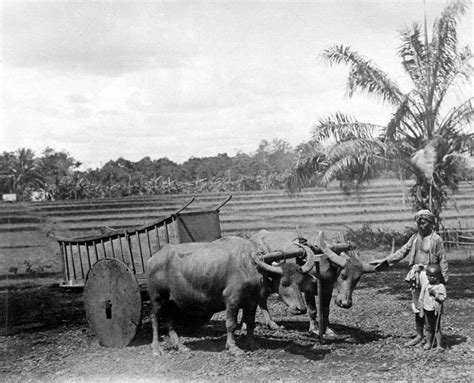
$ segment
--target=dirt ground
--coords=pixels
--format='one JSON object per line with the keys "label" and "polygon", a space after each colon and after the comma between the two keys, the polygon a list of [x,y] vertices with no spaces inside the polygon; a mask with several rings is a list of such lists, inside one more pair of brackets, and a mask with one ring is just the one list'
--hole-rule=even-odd
{"label": "dirt ground", "polygon": [[136,339],[123,350],[101,347],[86,322],[81,292],[66,290],[50,283],[35,285],[27,284],[1,285],[0,315],[3,324],[1,334],[2,359],[0,373],[4,382],[96,382],[199,381],[326,381],[330,380],[385,381],[403,380],[470,381],[474,380],[474,293],[473,288],[474,262],[457,260],[450,263],[450,282],[448,286],[448,298],[442,323],[447,349],[444,353],[426,352],[421,347],[407,348],[401,347],[414,333],[413,315],[409,309],[409,290],[403,280],[407,266],[400,265],[384,273],[364,275],[353,296],[354,306],[348,310],[341,309],[332,304],[330,319],[333,328],[339,335],[334,339],[327,339],[322,343],[307,334],[307,316],[290,316],[284,305],[272,297],[270,303],[270,308],[275,320],[284,326],[285,330],[271,331],[258,324],[256,331],[259,349],[241,356],[231,356],[225,350],[225,325],[223,313],[216,314],[208,324],[191,336],[183,337],[183,342],[192,350],[188,354],[170,350],[162,357],[153,357],[151,351],[151,324],[146,314]]}

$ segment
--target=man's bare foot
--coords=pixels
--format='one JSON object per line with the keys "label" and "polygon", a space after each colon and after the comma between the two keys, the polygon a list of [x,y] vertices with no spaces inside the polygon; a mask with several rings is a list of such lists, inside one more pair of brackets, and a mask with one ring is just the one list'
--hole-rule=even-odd
{"label": "man's bare foot", "polygon": [[418,335],[415,338],[408,342],[404,344],[405,347],[409,347],[414,346],[418,344],[423,340],[422,336]]}
{"label": "man's bare foot", "polygon": [[423,347],[424,350],[429,350],[433,347],[432,346],[431,342],[427,342]]}

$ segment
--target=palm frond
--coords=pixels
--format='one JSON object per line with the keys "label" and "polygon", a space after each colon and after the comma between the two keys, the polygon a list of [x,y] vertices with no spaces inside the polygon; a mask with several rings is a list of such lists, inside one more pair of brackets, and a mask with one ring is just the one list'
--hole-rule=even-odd
{"label": "palm frond", "polygon": [[439,79],[440,83],[437,85],[436,92],[436,98],[433,113],[437,115],[446,94],[451,87],[456,84],[461,84],[467,81],[470,81],[471,77],[474,72],[474,69],[472,65],[472,59],[473,57],[472,52],[469,46],[464,46],[457,56],[450,73],[447,73],[443,79]]}
{"label": "palm frond", "polygon": [[345,63],[350,66],[350,71],[348,79],[348,92],[351,97],[356,90],[364,91],[380,97],[384,101],[397,105],[402,101],[403,94],[395,82],[389,78],[389,76],[369,60],[364,58],[354,51],[349,46],[335,45],[323,51],[322,56],[330,65]]}
{"label": "palm frond", "polygon": [[374,138],[377,130],[383,129],[383,127],[374,124],[362,123],[358,121],[353,117],[337,111],[336,113],[320,120],[317,125],[313,127],[312,135],[312,139],[317,142],[324,141],[335,141],[337,142],[350,140],[356,138]]}
{"label": "palm frond", "polygon": [[404,121],[407,117],[407,115],[411,112],[409,105],[410,101],[408,96],[405,96],[402,102],[397,108],[395,112],[387,125],[385,132],[386,139],[390,141],[395,141],[398,136],[402,133],[410,135],[416,135],[415,131],[412,129],[411,125],[404,123]]}
{"label": "palm frond", "polygon": [[375,139],[356,138],[351,140],[340,142],[327,149],[327,159],[328,165],[322,174],[319,181],[321,185],[326,185],[333,180],[338,178],[354,181],[359,185],[372,179],[378,175],[381,169],[386,168],[389,161],[387,158],[387,147],[382,141]]}
{"label": "palm frond", "polygon": [[357,156],[346,156],[338,160],[331,163],[319,180],[320,185],[325,186],[335,179],[339,179],[354,182],[358,186],[371,180],[376,178],[380,174],[380,170],[386,166],[387,162],[380,157],[368,155],[359,155]]}
{"label": "palm frond", "polygon": [[400,32],[402,43],[398,50],[398,53],[402,60],[402,64],[406,72],[412,80],[415,86],[415,88],[422,89],[426,87],[426,74],[425,65],[427,57],[427,50],[421,38],[421,28],[418,23],[414,23],[411,29],[407,28]]}
{"label": "palm frond", "polygon": [[463,0],[456,0],[447,5],[439,18],[435,20],[433,31],[434,31],[432,40],[430,44],[430,52],[432,52],[432,56],[430,60],[432,64],[432,80],[429,95],[430,99],[438,98],[437,102],[440,102],[440,98],[446,93],[446,85],[451,83],[450,78],[456,76],[459,65],[459,57],[457,47],[458,40],[456,27],[461,16],[465,14],[468,6],[467,2]]}
{"label": "palm frond", "polygon": [[307,185],[312,181],[316,182],[320,185],[325,186],[334,179],[342,179],[355,181],[357,185],[374,178],[379,174],[380,170],[387,167],[388,161],[386,157],[388,149],[383,142],[377,139],[359,138],[340,142],[326,148],[325,152],[319,152],[313,156],[299,159],[293,172],[293,176],[290,182],[299,187]]}
{"label": "palm frond", "polygon": [[454,153],[454,152],[444,156],[442,162],[438,164],[435,168],[435,179],[439,184],[443,184],[448,187],[453,191],[456,191],[458,188],[459,182],[467,177],[469,173],[469,165],[465,156],[459,153]]}
{"label": "palm frond", "polygon": [[372,139],[356,138],[351,140],[339,142],[327,149],[327,155],[329,160],[337,160],[344,157],[351,156],[371,155],[371,156],[384,158],[387,152],[387,148],[385,144],[381,141],[377,139]]}
{"label": "palm frond", "polygon": [[438,130],[439,134],[445,137],[451,136],[458,135],[462,134],[463,130],[474,122],[474,97],[472,97],[466,101],[462,104],[458,106],[451,109],[442,121]]}
{"label": "palm frond", "polygon": [[294,168],[291,177],[288,181],[288,185],[290,190],[294,190],[308,185],[312,180],[316,180],[320,178],[329,165],[327,158],[325,154],[321,152],[317,152],[313,155],[308,157],[303,157],[298,159]]}

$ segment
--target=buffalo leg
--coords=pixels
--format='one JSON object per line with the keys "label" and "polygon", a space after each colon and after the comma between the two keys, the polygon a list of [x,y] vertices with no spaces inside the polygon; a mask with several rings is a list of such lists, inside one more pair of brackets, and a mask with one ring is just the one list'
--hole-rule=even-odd
{"label": "buffalo leg", "polygon": [[153,334],[152,343],[152,347],[153,355],[158,356],[163,355],[163,350],[159,343],[159,336],[158,327],[159,329],[158,319],[161,312],[162,306],[161,297],[157,296],[151,299],[152,305],[152,315],[151,315]]}
{"label": "buffalo leg", "polygon": [[[234,305],[228,304],[226,310],[226,326],[227,332],[226,349],[232,354],[239,354],[243,353],[236,344],[235,337],[235,333],[237,326],[238,305]],[[249,330],[247,327],[247,334]]]}
{"label": "buffalo leg", "polygon": [[243,317],[245,320],[247,331],[246,339],[247,347],[251,350],[256,350],[257,346],[254,334],[255,322],[255,317],[256,313],[257,305],[251,304],[253,305],[248,305],[244,308],[243,313]]}
{"label": "buffalo leg", "polygon": [[337,334],[329,326],[330,302],[331,303],[333,289],[333,285],[330,285],[332,286],[325,288],[323,285],[322,305],[321,303],[322,308],[323,324],[324,330],[323,334],[324,334],[330,337],[337,337]]}
{"label": "buffalo leg", "polygon": [[330,304],[332,296],[332,288],[330,293],[325,293],[323,292],[321,299],[322,321],[323,328],[321,329],[322,333],[322,334],[326,334],[329,329],[329,322]]}
{"label": "buffalo leg", "polygon": [[163,305],[162,312],[162,317],[165,324],[168,330],[168,334],[172,347],[177,350],[186,352],[190,350],[180,342],[178,335],[175,330],[175,322],[174,324],[175,319],[178,314],[175,304],[168,300],[167,299]]}
{"label": "buffalo leg", "polygon": [[[319,335],[320,329],[317,320],[317,316],[316,301],[317,295],[312,293],[305,293],[305,298],[309,316],[309,333],[312,334]],[[321,304],[322,312],[322,321],[323,325],[322,334],[332,336],[336,336],[335,332],[329,328],[329,322],[330,304],[332,296],[332,288],[329,292],[323,293],[322,298]],[[322,290],[325,291],[324,287]]]}
{"label": "buffalo leg", "polygon": [[308,311],[309,321],[309,328],[308,332],[311,334],[319,334],[319,331],[317,323],[317,312],[315,298],[316,300],[316,295],[313,293],[309,293],[305,292],[304,295],[305,295],[305,299]]}
{"label": "buffalo leg", "polygon": [[[235,332],[237,328],[237,321],[239,309],[239,305],[237,301],[232,298],[231,290],[227,288],[223,293],[224,299],[226,303],[226,326],[227,332],[226,349],[232,354],[238,355],[244,352],[236,345],[235,336]],[[246,315],[244,312],[243,316],[245,319]],[[247,332],[249,331],[247,328]]]}
{"label": "buffalo leg", "polygon": [[271,330],[276,330],[283,329],[283,326],[278,325],[277,323],[273,321],[269,312],[267,304],[267,298],[263,299],[260,299],[259,306],[263,315],[263,323]]}
{"label": "buffalo leg", "polygon": [[178,336],[176,332],[172,326],[170,326],[169,333],[170,340],[174,348],[182,352],[188,352],[191,350],[190,349],[181,343]]}

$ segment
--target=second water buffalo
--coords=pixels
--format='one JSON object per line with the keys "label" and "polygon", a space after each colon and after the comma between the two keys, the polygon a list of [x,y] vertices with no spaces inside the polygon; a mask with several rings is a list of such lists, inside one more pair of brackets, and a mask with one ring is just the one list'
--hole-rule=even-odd
{"label": "second water buffalo", "polygon": [[[310,272],[302,281],[301,288],[304,293],[310,321],[309,332],[318,334],[321,330],[323,334],[334,335],[334,333],[329,327],[330,302],[335,288],[337,294],[335,298],[336,305],[342,308],[350,308],[352,304],[352,294],[363,273],[371,273],[376,271],[374,266],[362,261],[356,257],[342,253],[338,254],[326,245],[323,234],[319,232],[317,246],[306,244],[316,253],[325,253],[320,262],[320,273],[322,292],[317,292],[315,277],[315,267]],[[280,232],[273,232],[262,230],[252,236],[251,240],[256,243],[261,251],[270,252],[278,251],[293,252],[298,249],[301,241],[292,234]],[[321,294],[322,308],[323,329],[318,329],[316,318],[317,314],[315,299],[317,293]],[[261,306],[266,323],[271,328],[279,327],[272,319],[266,308]]]}

